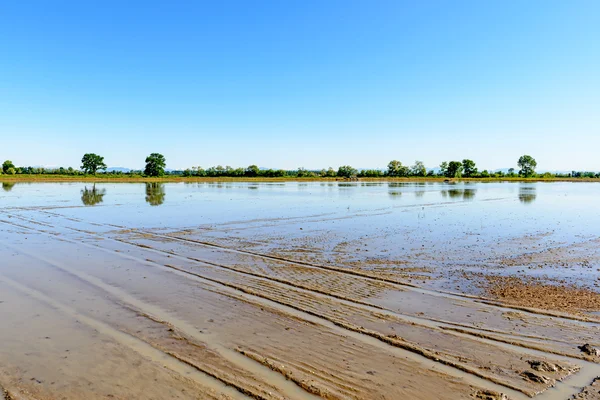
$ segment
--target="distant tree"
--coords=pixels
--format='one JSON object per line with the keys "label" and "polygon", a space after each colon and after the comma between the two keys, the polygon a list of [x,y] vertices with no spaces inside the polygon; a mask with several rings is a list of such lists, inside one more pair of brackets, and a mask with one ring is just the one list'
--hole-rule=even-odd
{"label": "distant tree", "polygon": [[327,175],[325,176],[330,177],[335,177],[337,176],[337,172],[331,167],[329,167],[327,171]]}
{"label": "distant tree", "polygon": [[342,177],[349,178],[357,175],[358,171],[354,168],[350,166],[340,166],[337,173],[337,176]]}
{"label": "distant tree", "polygon": [[515,174],[514,175],[515,169],[513,168],[509,168],[508,171],[508,175],[511,177],[513,177]]}
{"label": "distant tree", "polygon": [[361,177],[366,177],[373,178],[382,177],[385,175],[383,171],[376,169],[364,169],[359,172],[358,176]]}
{"label": "distant tree", "polygon": [[6,160],[2,165],[2,171],[6,174],[10,173],[7,171],[11,168],[15,169],[15,165],[10,160]]}
{"label": "distant tree", "polygon": [[164,175],[164,169],[166,165],[166,161],[165,157],[161,154],[157,153],[153,153],[145,159],[146,165],[144,172],[144,174],[148,176],[158,177]]}
{"label": "distant tree", "polygon": [[410,170],[411,169],[406,166],[402,165],[403,164],[399,161],[397,160],[393,160],[389,162],[387,172],[388,176],[407,176],[410,174]]}
{"label": "distant tree", "polygon": [[427,175],[427,170],[422,161],[415,161],[415,164],[412,166],[411,171],[412,175],[417,176],[423,177]]}
{"label": "distant tree", "polygon": [[256,165],[251,165],[247,167],[245,171],[245,175],[249,177],[255,177],[259,175],[260,171],[259,167]]}
{"label": "distant tree", "polygon": [[97,170],[105,170],[107,167],[104,161],[104,157],[98,155],[93,153],[86,153],[81,160],[82,164],[81,169],[87,174],[96,174]]}
{"label": "distant tree", "polygon": [[12,167],[11,168],[7,168],[9,169],[5,172],[9,175],[15,175],[16,173],[16,169]]}
{"label": "distant tree", "polygon": [[468,177],[472,177],[476,175],[478,171],[477,170],[476,165],[474,161],[469,159],[465,159],[462,161],[463,175],[463,176]]}
{"label": "distant tree", "polygon": [[393,160],[388,163],[387,170],[387,174],[390,176],[398,176],[399,173],[402,166],[401,162],[397,160]]}
{"label": "distant tree", "polygon": [[519,158],[518,162],[518,166],[520,167],[519,175],[526,177],[530,177],[534,175],[536,166],[537,168],[537,163],[535,159],[529,155],[524,155]]}
{"label": "distant tree", "polygon": [[401,162],[396,160],[393,160],[389,162],[387,172],[388,176],[395,177],[404,177],[409,175],[410,171],[410,170],[407,166],[403,166]]}
{"label": "distant tree", "polygon": [[448,170],[448,162],[445,161],[441,163],[439,167],[440,169],[440,175],[445,176],[447,176]]}
{"label": "distant tree", "polygon": [[311,171],[308,171],[304,168],[303,167],[299,167],[297,171],[297,177],[308,177],[311,175],[310,172]]}
{"label": "distant tree", "polygon": [[463,167],[461,162],[457,161],[450,161],[448,164],[445,176],[447,177],[454,178],[460,178],[462,175],[462,171]]}

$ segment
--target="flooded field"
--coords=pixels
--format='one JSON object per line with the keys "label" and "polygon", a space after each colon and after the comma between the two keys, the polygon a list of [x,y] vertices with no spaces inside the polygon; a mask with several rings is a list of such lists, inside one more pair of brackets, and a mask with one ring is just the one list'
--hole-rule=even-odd
{"label": "flooded field", "polygon": [[258,183],[226,182],[161,184],[3,183],[0,192],[0,393],[7,399],[522,399],[599,399],[600,355],[600,183],[461,183],[297,182]]}

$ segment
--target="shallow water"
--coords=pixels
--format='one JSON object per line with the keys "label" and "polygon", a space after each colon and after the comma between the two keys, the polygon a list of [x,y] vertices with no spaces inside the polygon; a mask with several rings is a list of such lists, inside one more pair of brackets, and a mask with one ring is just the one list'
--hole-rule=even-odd
{"label": "shallow water", "polygon": [[[558,399],[574,393],[600,373],[596,363],[584,362],[577,346],[587,342],[600,347],[596,314],[565,316],[553,310],[540,312],[484,303],[462,295],[488,296],[483,282],[487,276],[529,277],[553,284],[563,282],[598,291],[600,213],[595,212],[600,183],[503,183],[257,182],[189,183],[3,183],[0,198],[0,321],[11,328],[0,330],[0,356],[0,385],[16,393],[38,393],[37,399],[99,397],[115,393],[123,398],[142,398],[147,383],[134,373],[141,361],[166,398],[183,389],[186,396],[208,398],[257,396],[261,398],[381,398],[438,398],[438,386],[445,385],[447,398],[467,398],[476,387],[505,392],[513,399],[543,391],[564,372],[549,373],[546,383],[527,381],[520,372],[528,368],[527,357],[539,357],[566,367],[571,364],[582,367],[575,377],[540,395],[542,399]],[[71,350],[68,331],[77,330],[77,363],[61,366],[61,352]],[[95,356],[105,360],[100,371],[92,368]],[[47,321],[56,321],[52,332],[45,333]],[[70,384],[57,388],[52,381],[61,380]],[[176,383],[181,375],[188,380],[181,386]],[[408,377],[396,386],[398,374]]]}
{"label": "shallow water", "polygon": [[439,229],[459,222],[466,232],[521,231],[549,230],[563,236],[597,235],[600,213],[595,212],[600,191],[600,185],[593,183],[444,183],[312,182],[256,183],[234,182],[196,183],[99,183],[94,185],[87,183],[11,183],[3,182],[0,194],[0,208],[90,207],[82,210],[76,208],[60,211],[66,215],[78,216],[83,215],[102,222],[127,225],[138,224],[149,228],[163,226],[166,222],[171,227],[228,223],[253,219],[306,217],[316,215],[342,216],[364,213],[386,213],[387,217],[377,224],[378,229],[399,224],[417,226],[433,219]]}

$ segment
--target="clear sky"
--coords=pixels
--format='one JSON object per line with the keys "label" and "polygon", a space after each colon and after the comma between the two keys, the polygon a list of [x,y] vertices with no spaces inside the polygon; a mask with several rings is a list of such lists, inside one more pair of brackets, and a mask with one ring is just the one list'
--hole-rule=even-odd
{"label": "clear sky", "polygon": [[417,159],[434,168],[443,160],[473,158],[481,169],[512,168],[521,154],[532,154],[542,170],[600,170],[600,0],[569,0],[409,1],[393,0],[153,1],[149,0],[41,1],[0,1],[0,160],[10,159],[18,165],[79,166],[83,152],[101,153],[108,165],[141,168],[147,153],[163,152],[170,168],[222,165],[285,168],[318,168],[348,164],[361,168],[383,167],[393,158],[410,165]]}

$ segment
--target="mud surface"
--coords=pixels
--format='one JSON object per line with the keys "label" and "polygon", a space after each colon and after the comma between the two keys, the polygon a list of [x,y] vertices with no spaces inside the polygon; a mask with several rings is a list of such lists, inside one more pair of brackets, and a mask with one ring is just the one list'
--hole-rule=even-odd
{"label": "mud surface", "polygon": [[600,185],[559,183],[414,184],[412,183],[300,183],[86,184],[6,184],[0,195],[0,393],[8,399],[391,399],[597,399],[600,371],[600,279],[600,215],[588,212],[600,192]]}

